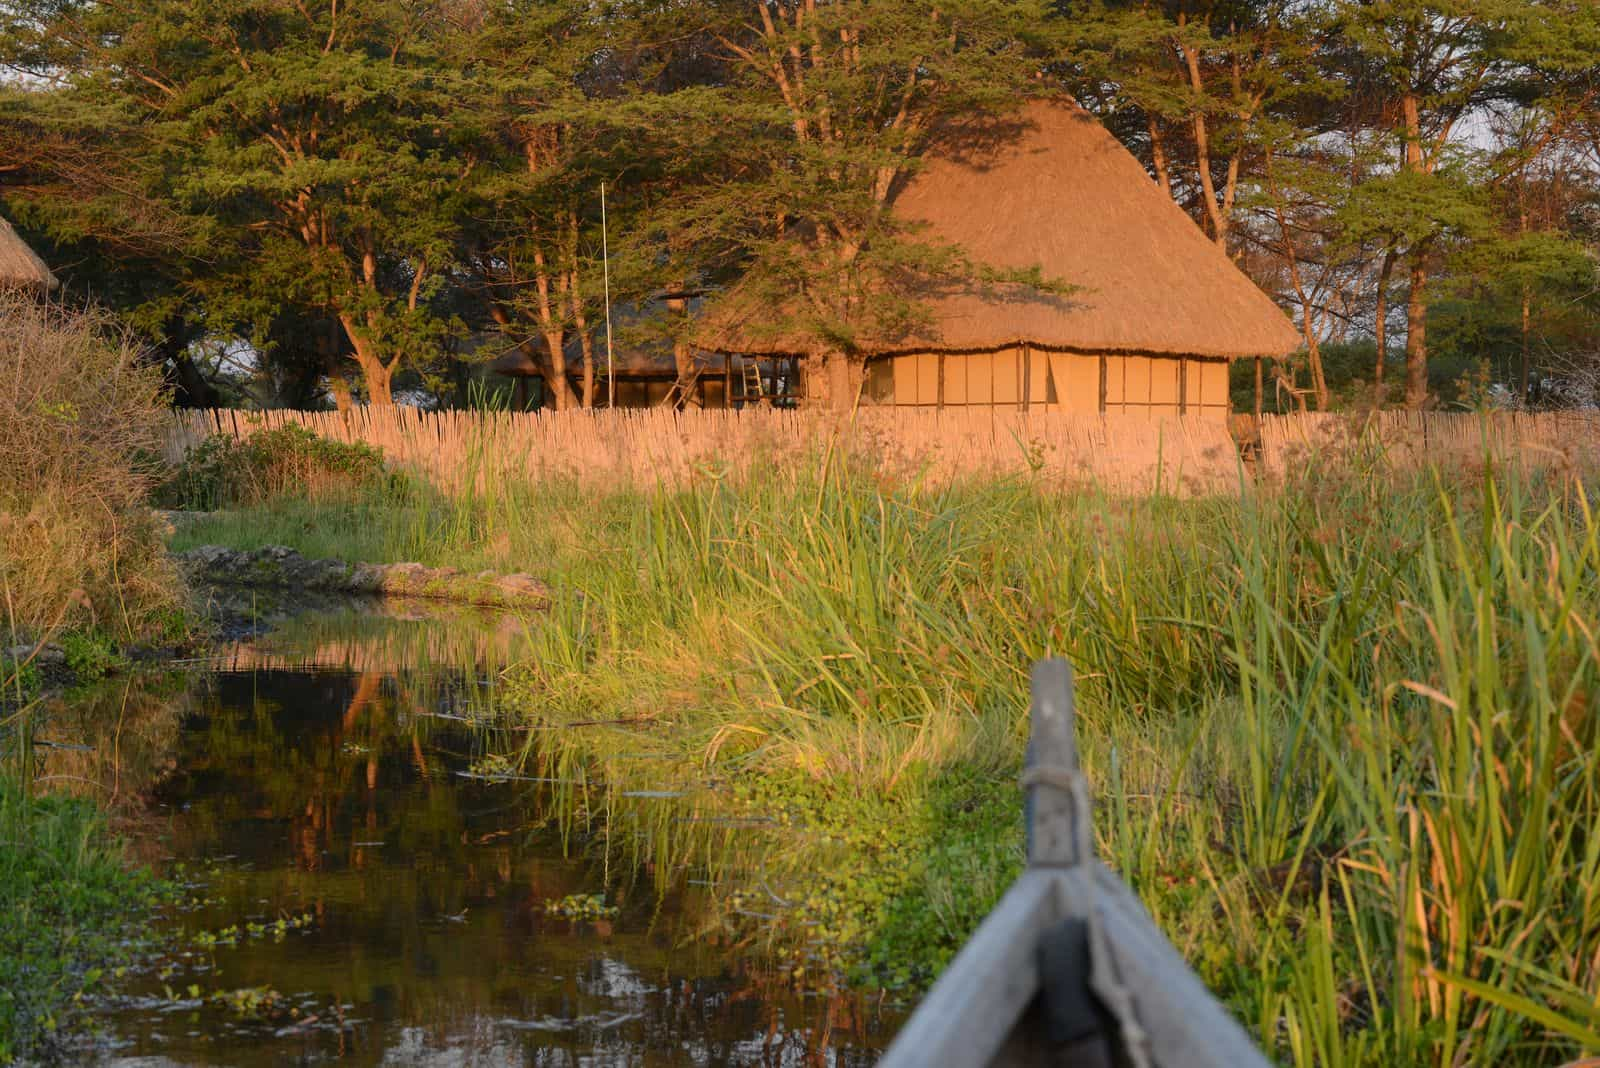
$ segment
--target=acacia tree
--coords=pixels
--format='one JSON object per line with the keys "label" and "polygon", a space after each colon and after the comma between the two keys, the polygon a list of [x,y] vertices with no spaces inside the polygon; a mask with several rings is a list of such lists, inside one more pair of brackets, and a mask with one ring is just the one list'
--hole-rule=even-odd
{"label": "acacia tree", "polygon": [[[213,407],[220,399],[218,392],[190,355],[187,347],[199,328],[201,316],[189,267],[202,252],[213,263],[228,258],[228,242],[203,220],[177,211],[160,192],[159,172],[145,155],[138,127],[120,109],[70,94],[17,87],[0,90],[0,189],[10,213],[29,233],[29,238],[53,266],[73,301],[92,299],[113,311],[145,341],[144,358],[161,363],[177,404]],[[18,54],[12,35],[0,33],[0,62],[34,73],[41,55]]]}
{"label": "acacia tree", "polygon": [[1293,110],[1300,120],[1317,119],[1301,102],[1327,92],[1312,56],[1318,28],[1315,10],[1288,0],[1069,0],[1065,7],[1072,26],[1072,41],[1063,54],[1081,98],[1145,158],[1160,186],[1196,220],[1218,245],[1228,249],[1241,193],[1262,173],[1264,128]]}
{"label": "acacia tree", "polygon": [[1482,233],[1476,191],[1462,162],[1473,154],[1463,130],[1466,120],[1526,86],[1530,64],[1572,62],[1571,40],[1593,39],[1593,6],[1508,0],[1333,0],[1332,23],[1339,47],[1335,63],[1356,94],[1376,96],[1385,103],[1381,112],[1396,159],[1394,173],[1367,189],[1361,206],[1397,237],[1408,275],[1405,358],[1407,407],[1422,408],[1429,400],[1427,339],[1430,275],[1451,232]]}
{"label": "acacia tree", "polygon": [[[479,12],[455,44],[491,90],[476,127],[482,169],[465,241],[472,285],[487,318],[540,376],[557,410],[596,404],[601,387],[598,335],[604,319],[602,269],[610,270],[612,300],[636,306],[661,285],[665,267],[659,226],[652,229],[643,217],[664,184],[681,184],[686,174],[699,175],[718,154],[707,146],[705,119],[671,93],[688,88],[677,65],[681,52],[693,46],[693,12],[646,3],[615,5],[600,17],[591,6],[571,0],[512,0]],[[580,389],[570,387],[574,344],[579,365]],[[602,240],[602,214],[609,217],[609,241]],[[600,187],[608,189],[603,214]]]}
{"label": "acacia tree", "polygon": [[[208,217],[237,236],[238,259],[211,272],[213,297],[229,292],[259,304],[266,290],[282,304],[319,306],[341,324],[370,402],[392,404],[392,379],[403,359],[426,351],[441,327],[427,306],[433,283],[450,268],[460,194],[473,169],[472,155],[456,150],[457,124],[471,113],[472,78],[438,62],[439,12],[399,0],[328,1],[319,5],[240,0],[201,4],[156,0],[135,9],[88,0],[38,0],[27,24],[74,92],[115,105],[139,124],[143,149],[162,169],[165,195],[184,213]],[[343,407],[351,397],[341,366],[329,368],[333,393]]]}
{"label": "acacia tree", "polygon": [[[723,0],[712,32],[732,65],[723,105],[739,126],[745,149],[740,181],[709,182],[679,216],[678,246],[714,253],[731,251],[749,265],[743,297],[771,308],[769,326],[811,339],[809,391],[821,403],[849,404],[864,380],[861,341],[906,331],[922,319],[905,283],[914,276],[959,274],[976,270],[954,250],[920,241],[893,218],[891,200],[898,182],[948,129],[948,119],[984,112],[1005,113],[1035,86],[1051,21],[1046,5],[1032,0],[956,0],[952,3],[791,0]],[[716,102],[696,97],[701,115]]]}

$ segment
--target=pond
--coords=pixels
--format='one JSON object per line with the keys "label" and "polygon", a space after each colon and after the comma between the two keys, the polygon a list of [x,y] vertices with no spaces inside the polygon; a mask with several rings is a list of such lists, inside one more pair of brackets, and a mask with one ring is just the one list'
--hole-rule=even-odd
{"label": "pond", "polygon": [[138,857],[185,884],[185,901],[157,918],[160,957],[129,975],[98,1012],[99,1033],[78,1052],[87,1063],[142,1065],[257,1065],[335,1061],[385,1065],[770,1064],[870,1064],[901,1019],[865,994],[800,992],[756,950],[701,936],[717,903],[706,878],[620,870],[618,858],[590,847],[572,817],[584,793],[508,774],[501,755],[517,751],[523,736],[497,706],[497,676],[520,631],[514,619],[461,613],[439,616],[346,610],[303,615],[268,636],[225,649],[183,674],[124,679],[57,709],[46,732],[45,779],[109,796]]}

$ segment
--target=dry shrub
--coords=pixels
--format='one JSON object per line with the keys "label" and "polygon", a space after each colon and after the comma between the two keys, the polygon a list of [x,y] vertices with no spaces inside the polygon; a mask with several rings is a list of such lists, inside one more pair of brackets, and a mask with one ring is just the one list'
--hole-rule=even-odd
{"label": "dry shrub", "polygon": [[93,627],[132,640],[173,617],[181,595],[179,580],[165,556],[162,535],[144,502],[155,470],[152,460],[163,438],[165,413],[159,369],[139,360],[137,345],[102,314],[40,303],[24,295],[0,292],[0,555],[0,622],[11,630],[36,635],[65,627]]}

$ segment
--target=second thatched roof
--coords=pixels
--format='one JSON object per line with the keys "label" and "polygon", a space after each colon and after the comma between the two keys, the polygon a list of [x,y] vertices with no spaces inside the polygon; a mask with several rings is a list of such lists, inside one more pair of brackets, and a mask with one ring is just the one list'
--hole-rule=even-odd
{"label": "second thatched roof", "polygon": [[[975,262],[1003,269],[1039,269],[1045,278],[1081,288],[1064,297],[1016,284],[989,288],[960,284],[920,295],[936,324],[929,336],[890,339],[866,346],[870,353],[942,350],[983,351],[1024,343],[1061,350],[1231,357],[1284,355],[1300,347],[1301,338],[1289,319],[1158,186],[1139,163],[1091,114],[1066,99],[1032,101],[1010,120],[975,120],[928,160],[895,197],[891,207],[901,219],[927,224],[922,237],[961,246]],[[771,331],[772,312],[736,285],[709,313],[696,340],[702,347],[725,352],[807,353],[816,346],[801,330]]]}
{"label": "second thatched roof", "polygon": [[20,288],[49,290],[58,286],[58,281],[48,267],[17,233],[4,218],[0,216],[0,288]]}

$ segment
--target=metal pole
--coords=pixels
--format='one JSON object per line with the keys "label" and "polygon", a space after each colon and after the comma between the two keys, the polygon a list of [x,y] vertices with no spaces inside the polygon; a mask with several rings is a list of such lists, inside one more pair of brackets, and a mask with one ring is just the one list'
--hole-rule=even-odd
{"label": "metal pole", "polygon": [[605,185],[602,180],[600,187],[602,214],[602,236],[604,289],[606,324],[608,408],[615,409],[615,384],[612,340],[611,303],[609,293],[609,262],[607,216]]}

